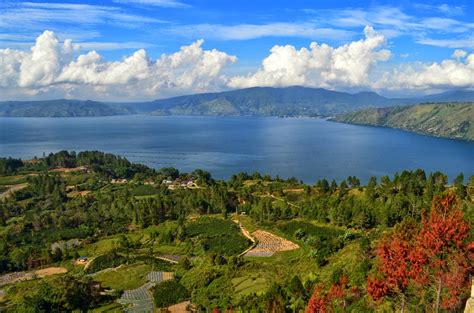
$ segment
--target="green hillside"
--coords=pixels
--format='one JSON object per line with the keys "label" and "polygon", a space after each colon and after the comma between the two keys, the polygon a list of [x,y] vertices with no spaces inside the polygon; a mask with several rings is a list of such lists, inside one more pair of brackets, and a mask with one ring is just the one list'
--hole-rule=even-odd
{"label": "green hillside", "polygon": [[64,99],[59,99],[57,100],[31,101],[9,101],[0,103],[0,116],[11,117],[79,117],[104,116],[128,114],[132,113],[130,109],[124,106],[93,101],[70,100]]}
{"label": "green hillside", "polygon": [[429,135],[457,139],[470,140],[474,140],[474,103],[467,102],[456,104],[451,103],[423,104],[405,107],[393,107],[387,108],[367,109],[351,113],[340,115],[333,119],[335,121],[347,123],[367,125],[382,126],[406,130]]}

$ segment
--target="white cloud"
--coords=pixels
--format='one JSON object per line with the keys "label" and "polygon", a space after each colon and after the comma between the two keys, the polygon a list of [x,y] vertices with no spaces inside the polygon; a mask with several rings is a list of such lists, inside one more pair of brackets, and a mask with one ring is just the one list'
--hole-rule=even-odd
{"label": "white cloud", "polygon": [[380,61],[385,61],[390,58],[391,54],[388,50],[381,49],[385,42],[385,37],[376,33],[371,27],[365,27],[364,32],[366,38],[334,48],[326,44],[311,43],[309,49],[305,48],[297,49],[290,45],[273,47],[269,56],[263,60],[261,68],[256,72],[247,76],[238,76],[231,79],[230,86],[235,88],[255,86],[277,86],[300,85],[319,87],[340,87],[367,86],[370,70]]}
{"label": "white cloud", "polygon": [[221,73],[223,68],[230,62],[236,62],[236,57],[217,50],[206,50],[202,48],[203,41],[199,40],[188,46],[181,47],[179,51],[172,54],[163,54],[158,60],[151,60],[143,49],[139,50],[120,61],[106,62],[95,50],[75,57],[78,46],[67,40],[61,43],[52,31],[45,31],[36,41],[30,52],[25,52],[8,49],[0,49],[0,70],[2,74],[0,85],[5,91],[29,94],[50,92],[57,93],[61,91],[65,94],[82,95],[92,89],[96,94],[103,95],[117,94],[127,97],[158,97],[162,94],[173,94],[187,92],[199,92],[223,88],[227,80]]}
{"label": "white cloud", "polygon": [[187,8],[191,7],[191,6],[187,4],[180,1],[172,0],[115,0],[113,1],[117,3],[128,4],[136,4],[140,5],[153,6],[167,8]]}
{"label": "white cloud", "polygon": [[447,59],[440,62],[427,63],[405,64],[398,69],[385,73],[383,77],[373,84],[373,88],[395,90],[411,90],[415,89],[422,90],[439,90],[455,88],[474,88],[474,53],[469,54],[461,50],[456,50],[452,56],[457,59]]}
{"label": "white cloud", "polygon": [[0,49],[0,98],[5,99],[17,99],[23,96],[33,95],[45,98],[67,97],[106,100],[152,99],[198,92],[219,91],[230,88],[240,88],[258,86],[285,86],[298,85],[336,89],[372,89],[380,91],[421,91],[446,90],[452,88],[474,88],[474,53],[463,50],[454,50],[452,58],[432,63],[407,63],[396,66],[386,63],[392,53],[385,47],[386,37],[369,26],[364,28],[365,38],[336,47],[314,42],[308,47],[298,49],[292,45],[274,46],[259,68],[247,75],[228,76],[224,74],[227,65],[236,61],[237,57],[215,49],[203,50],[203,40],[198,40],[173,53],[161,55],[158,59],[151,59],[143,48],[117,61],[107,61],[96,51],[83,52],[78,45],[69,40],[61,41],[53,31],[44,31],[29,50]]}
{"label": "white cloud", "polygon": [[348,30],[318,27],[313,23],[279,23],[257,24],[243,24],[231,25],[209,24],[186,25],[174,27],[170,31],[173,35],[184,36],[194,38],[200,38],[204,37],[209,39],[226,40],[243,40],[254,39],[264,37],[295,37],[315,39],[347,40],[355,35],[355,32]]}
{"label": "white cloud", "polygon": [[474,36],[469,38],[455,39],[439,39],[427,38],[423,38],[416,40],[417,43],[427,45],[440,47],[451,48],[466,48],[470,49],[474,48]]}
{"label": "white cloud", "polygon": [[111,24],[129,28],[136,28],[142,25],[147,24],[165,23],[165,21],[158,19],[129,13],[124,9],[112,6],[66,3],[19,2],[19,4],[2,7],[0,22],[0,28],[5,29],[10,29],[14,31],[18,31],[18,25],[22,25],[21,30],[33,30],[44,29],[45,25],[60,24],[82,29],[85,27],[93,25]]}
{"label": "white cloud", "polygon": [[454,51],[452,56],[457,59],[463,58],[467,56],[467,52],[466,51],[457,49],[457,50]]}

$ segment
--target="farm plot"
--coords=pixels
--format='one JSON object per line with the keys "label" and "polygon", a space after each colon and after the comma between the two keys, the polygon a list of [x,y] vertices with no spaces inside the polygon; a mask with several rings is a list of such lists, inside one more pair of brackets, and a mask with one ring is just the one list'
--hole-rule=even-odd
{"label": "farm plot", "polygon": [[124,305],[131,305],[131,307],[125,309],[125,312],[153,312],[154,308],[153,303],[153,298],[151,292],[148,290],[153,287],[154,283],[149,282],[136,289],[128,290],[124,291],[123,296],[117,301]]}
{"label": "farm plot", "polygon": [[284,251],[294,250],[300,248],[297,244],[275,235],[265,231],[258,230],[252,233],[253,237],[257,239],[257,245],[252,249],[245,254],[245,256],[264,257],[271,257],[274,253]]}
{"label": "farm plot", "polygon": [[153,298],[152,294],[149,290],[156,284],[164,281],[173,279],[173,273],[169,272],[157,272],[153,271],[149,272],[147,276],[148,282],[144,284],[138,288],[129,290],[125,290],[118,302],[124,305],[132,305],[124,310],[126,312],[130,313],[147,312],[153,312],[154,310]]}
{"label": "farm plot", "polygon": [[154,283],[160,283],[166,280],[170,280],[173,279],[173,273],[169,272],[161,272],[151,271],[147,276],[148,281]]}

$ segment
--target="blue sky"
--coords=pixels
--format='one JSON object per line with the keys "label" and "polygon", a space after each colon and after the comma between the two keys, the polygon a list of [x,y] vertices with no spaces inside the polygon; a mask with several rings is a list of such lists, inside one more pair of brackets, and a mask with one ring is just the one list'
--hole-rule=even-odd
{"label": "blue sky", "polygon": [[[367,38],[364,28],[369,25],[384,40],[371,50],[388,50],[390,54],[367,66],[359,64],[373,83],[361,83],[359,78],[336,81],[327,77],[341,74],[337,70],[321,76],[318,72],[328,67],[313,67],[313,72],[298,73],[294,80],[273,79],[264,74],[238,83],[199,81],[199,88],[180,88],[175,81],[166,81],[167,86],[176,87],[177,92],[156,88],[144,97],[134,94],[129,98],[144,98],[165,95],[259,85],[284,85],[301,82],[309,86],[348,90],[371,89],[388,94],[441,91],[452,88],[473,88],[472,80],[461,75],[470,75],[469,57],[474,49],[474,6],[472,1],[435,1],[431,2],[389,1],[326,1],[221,1],[162,0],[66,1],[33,1],[3,1],[0,5],[0,49],[11,49],[28,52],[45,30],[50,30],[61,43],[68,39],[81,47],[74,50],[68,62],[92,50],[96,50],[102,63],[122,60],[142,48],[146,50],[146,59],[153,63],[164,54],[170,55],[200,39],[204,40],[200,47],[203,56],[214,49],[236,58],[223,60],[218,75],[225,75],[229,80],[234,76],[250,76],[262,69],[264,59],[270,56],[272,47],[290,45],[297,51],[303,48],[310,49],[311,42],[324,43],[335,49]],[[11,65],[3,64],[5,68],[18,67],[18,73],[12,74],[11,81],[0,84],[0,88],[15,85],[19,94],[34,97],[62,95],[74,89],[99,89],[105,85],[102,81],[95,85],[86,79],[62,80],[61,84],[68,84],[67,91],[57,89],[58,79],[67,64],[63,61],[54,74],[44,69],[38,80],[51,82],[34,85],[22,82],[22,63]],[[455,68],[457,75],[448,81],[432,82],[422,76],[414,83],[420,86],[412,90],[406,86],[410,83],[404,75],[397,82],[400,86],[394,90],[388,85],[375,84],[383,75],[395,71],[409,74],[412,69],[422,74],[434,62],[441,67],[444,60],[458,61],[464,68]],[[438,69],[440,74],[454,72],[451,67]],[[139,73],[129,81],[139,80]],[[98,98],[108,98],[96,91]],[[51,73],[57,77],[45,79]],[[151,75],[160,75],[156,69]],[[69,95],[81,95],[80,91]],[[14,97],[11,92],[6,98]],[[284,62],[275,58],[274,62]]]}

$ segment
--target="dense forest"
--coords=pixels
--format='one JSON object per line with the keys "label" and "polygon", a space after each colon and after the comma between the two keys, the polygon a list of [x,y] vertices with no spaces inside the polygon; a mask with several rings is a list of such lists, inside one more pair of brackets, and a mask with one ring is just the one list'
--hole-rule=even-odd
{"label": "dense forest", "polygon": [[[474,256],[473,224],[474,218],[474,176],[466,177],[461,173],[451,182],[442,172],[426,173],[420,169],[372,179],[364,187],[357,178],[351,176],[340,182],[322,179],[309,186],[293,178],[284,179],[256,173],[236,173],[228,181],[216,180],[205,170],[183,173],[174,168],[152,169],[111,154],[95,151],[73,152],[62,151],[27,161],[0,157],[0,276],[23,272],[27,273],[52,266],[65,268],[66,274],[16,281],[0,278],[0,310],[8,312],[51,312],[123,309],[117,301],[125,290],[136,288],[143,284],[147,272],[158,270],[173,273],[173,279],[152,286],[155,308],[164,307],[188,300],[196,311],[277,312],[452,312],[462,310],[469,295]],[[242,229],[254,234],[265,233],[296,244],[297,249],[279,252],[267,257],[247,256],[244,252],[260,243],[251,241]],[[84,267],[76,264],[84,255],[92,260]],[[170,263],[157,256],[175,256],[177,261]],[[101,293],[94,286],[98,281],[102,285]],[[127,279],[117,278],[122,270]]]}

